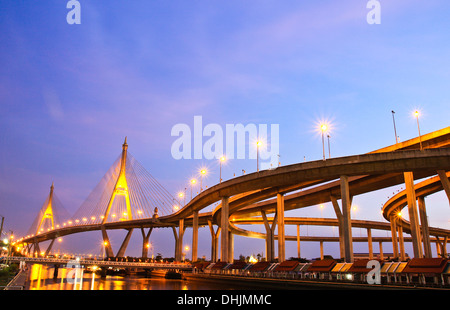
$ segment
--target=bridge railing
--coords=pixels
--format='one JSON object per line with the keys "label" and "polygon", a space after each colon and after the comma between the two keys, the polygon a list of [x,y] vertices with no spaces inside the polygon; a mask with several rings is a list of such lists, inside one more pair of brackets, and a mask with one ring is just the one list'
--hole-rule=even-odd
{"label": "bridge railing", "polygon": [[67,264],[76,262],[76,264],[83,265],[111,266],[122,267],[141,267],[163,269],[190,269],[193,267],[189,264],[185,263],[172,263],[138,262],[123,262],[100,260],[72,259],[51,258],[31,257],[9,257],[8,260],[18,262],[40,263],[55,264]]}

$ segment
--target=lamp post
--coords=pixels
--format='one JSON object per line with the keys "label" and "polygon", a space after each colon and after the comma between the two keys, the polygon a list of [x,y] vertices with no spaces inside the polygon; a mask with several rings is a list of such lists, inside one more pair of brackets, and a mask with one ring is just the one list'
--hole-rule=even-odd
{"label": "lamp post", "polygon": [[196,183],[197,182],[196,179],[191,179],[190,184],[191,182],[191,201],[192,199],[192,191],[193,187]]}
{"label": "lamp post", "polygon": [[322,140],[323,152],[323,160],[327,159],[325,157],[325,148],[324,137],[324,133],[327,129],[327,125],[326,124],[322,124],[320,127],[322,136]]}
{"label": "lamp post", "polygon": [[395,115],[395,111],[392,110],[391,113],[392,113],[393,121],[394,129],[396,144],[398,143],[398,138],[396,130],[395,120],[394,113]]}
{"label": "lamp post", "polygon": [[421,135],[420,130],[419,119],[419,115],[420,115],[419,111],[416,110],[414,113],[414,117],[415,116],[417,120],[418,132],[419,136],[420,150],[424,149],[422,147]]}
{"label": "lamp post", "polygon": [[330,143],[330,136],[328,133],[327,137],[328,141],[328,148],[329,154],[329,158],[331,158]]}
{"label": "lamp post", "polygon": [[259,139],[256,143],[257,151],[257,172],[259,172],[259,149],[262,144],[260,140]]}
{"label": "lamp post", "polygon": [[203,175],[207,174],[206,173],[206,170],[205,169],[201,169],[200,172],[201,181],[200,186],[200,192],[201,192],[203,188],[202,189],[202,185]]}
{"label": "lamp post", "polygon": [[223,182],[222,181],[222,175],[221,177],[222,171],[222,163],[225,162],[226,159],[225,156],[221,156],[223,157],[220,157],[219,161],[220,167],[220,178],[219,183]]}

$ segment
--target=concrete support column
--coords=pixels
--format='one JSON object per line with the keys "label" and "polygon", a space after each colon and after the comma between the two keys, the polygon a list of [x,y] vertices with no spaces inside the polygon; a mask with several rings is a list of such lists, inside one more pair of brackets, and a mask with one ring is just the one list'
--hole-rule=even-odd
{"label": "concrete support column", "polygon": [[192,262],[193,262],[197,261],[198,257],[198,211],[194,211],[193,214],[193,226],[192,245]]}
{"label": "concrete support column", "polygon": [[184,219],[180,219],[179,222],[178,235],[174,226],[173,229],[175,240],[175,261],[181,262],[180,261],[182,260],[182,247],[184,231],[185,230],[184,223]]}
{"label": "concrete support column", "polygon": [[274,240],[275,242],[274,234],[274,230],[276,226],[277,220],[278,217],[276,212],[272,225],[272,227],[268,221],[265,211],[261,210],[261,215],[263,219],[266,230],[266,260],[270,262],[274,261],[275,255],[275,250]]}
{"label": "concrete support column", "polygon": [[449,201],[450,203],[450,182],[447,176],[445,171],[443,170],[437,170],[439,177]]}
{"label": "concrete support column", "polygon": [[297,246],[298,258],[301,258],[300,243],[300,225],[297,225]]}
{"label": "concrete support column", "polygon": [[320,241],[320,257],[322,261],[324,258],[324,254],[323,241]]}
{"label": "concrete support column", "polygon": [[144,228],[141,228],[141,233],[143,238],[142,251],[142,256],[143,258],[147,258],[148,257],[149,241],[150,236],[153,229],[151,226],[147,234],[145,232]]}
{"label": "concrete support column", "polygon": [[229,242],[228,249],[229,247],[228,259],[227,261],[232,263],[234,260],[234,236],[230,230],[229,235]]}
{"label": "concrete support column", "polygon": [[277,211],[278,219],[277,223],[278,227],[278,260],[280,263],[285,261],[285,237],[284,216],[284,195],[279,193],[277,195]]}
{"label": "concrete support column", "polygon": [[229,255],[229,201],[229,197],[223,197],[222,199],[221,214],[221,261],[226,262],[228,261]]}
{"label": "concrete support column", "polygon": [[335,211],[336,216],[338,220],[339,243],[340,251],[340,258],[344,258],[345,254],[344,253],[343,232],[343,217],[338,203],[336,198],[332,196],[329,198],[331,198],[332,204]]}
{"label": "concrete support column", "polygon": [[211,237],[211,261],[213,262],[217,262],[218,258],[218,242],[219,238],[218,238],[220,231],[220,226],[215,233],[214,228],[212,223],[209,219],[208,221],[208,225],[210,229]]}
{"label": "concrete support column", "polygon": [[133,228],[130,229],[129,228],[126,236],[117,254],[117,257],[123,257],[125,256],[125,252],[132,234],[133,230]]}
{"label": "concrete support column", "polygon": [[395,214],[391,214],[390,217],[391,235],[393,250],[393,258],[398,258],[399,256],[397,236],[397,215]]}
{"label": "concrete support column", "polygon": [[371,230],[370,228],[367,229],[368,245],[369,255],[369,259],[373,259],[373,246]]}
{"label": "concrete support column", "polygon": [[398,238],[399,242],[400,258],[401,261],[405,261],[406,259],[404,243],[403,228],[399,223],[398,228]]}
{"label": "concrete support column", "polygon": [[349,190],[348,176],[343,175],[340,178],[341,196],[342,206],[343,228],[342,233],[344,248],[344,258],[345,262],[349,263],[353,263],[353,247],[351,225],[351,200]]}
{"label": "concrete support column", "polygon": [[383,242],[379,241],[379,246],[380,260],[384,260],[384,256],[382,243]]}
{"label": "concrete support column", "polygon": [[425,200],[423,196],[419,196],[418,199],[419,212],[421,228],[422,228],[422,237],[424,253],[424,257],[427,258],[431,258],[432,256],[430,240],[429,229],[427,215],[425,203]]}
{"label": "concrete support column", "polygon": [[406,188],[410,226],[412,240],[413,246],[414,258],[423,258],[421,242],[419,222],[417,213],[416,198],[414,186],[413,172],[404,172],[404,176]]}
{"label": "concrete support column", "polygon": [[440,237],[436,236],[436,244],[438,255],[438,256],[442,257],[447,258],[447,244],[448,238],[447,236],[443,237],[443,239],[441,243]]}
{"label": "concrete support column", "polygon": [[101,228],[103,240],[103,247],[104,245],[105,253],[106,257],[114,257],[114,256],[111,244],[105,228],[103,225]]}

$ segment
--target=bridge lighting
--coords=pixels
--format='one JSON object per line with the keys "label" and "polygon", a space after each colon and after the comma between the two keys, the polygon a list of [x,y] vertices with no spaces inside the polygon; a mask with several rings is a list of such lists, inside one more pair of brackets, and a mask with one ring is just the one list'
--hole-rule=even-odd
{"label": "bridge lighting", "polygon": [[402,214],[400,210],[397,214],[398,217],[402,217]]}
{"label": "bridge lighting", "polygon": [[62,238],[58,238],[58,242],[62,242]]}
{"label": "bridge lighting", "polygon": [[257,152],[257,172],[259,172],[259,149],[262,145],[262,141],[261,140],[257,140],[256,144]]}
{"label": "bridge lighting", "polygon": [[420,150],[424,149],[422,147],[421,135],[420,131],[419,118],[420,112],[417,110],[415,110],[414,113],[413,113],[417,120],[418,132],[419,136]]}
{"label": "bridge lighting", "polygon": [[322,123],[320,126],[321,133],[322,137],[323,153],[323,160],[327,159],[325,157],[325,149],[324,134],[328,129],[328,128],[327,124]]}
{"label": "bridge lighting", "polygon": [[190,184],[191,182],[191,201],[192,199],[192,189],[196,183],[197,182],[196,179],[191,179]]}
{"label": "bridge lighting", "polygon": [[200,170],[200,175],[201,179],[200,186],[200,192],[203,190],[202,185],[203,176],[206,175],[207,172],[206,169],[204,169],[204,168]]}
{"label": "bridge lighting", "polygon": [[222,181],[222,176],[221,178],[222,170],[222,163],[226,161],[226,157],[225,156],[221,156],[219,160],[220,168],[220,172],[219,183],[223,182]]}

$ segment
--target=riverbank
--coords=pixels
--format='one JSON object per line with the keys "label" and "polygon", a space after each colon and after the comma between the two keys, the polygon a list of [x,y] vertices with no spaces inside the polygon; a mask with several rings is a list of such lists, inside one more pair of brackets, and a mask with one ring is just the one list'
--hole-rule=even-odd
{"label": "riverbank", "polygon": [[400,285],[379,285],[363,283],[357,283],[337,282],[314,280],[288,279],[265,278],[236,276],[233,275],[193,273],[183,273],[183,279],[193,282],[217,283],[221,283],[225,285],[232,285],[249,287],[251,289],[285,290],[420,290],[442,290],[437,288],[429,288]]}

